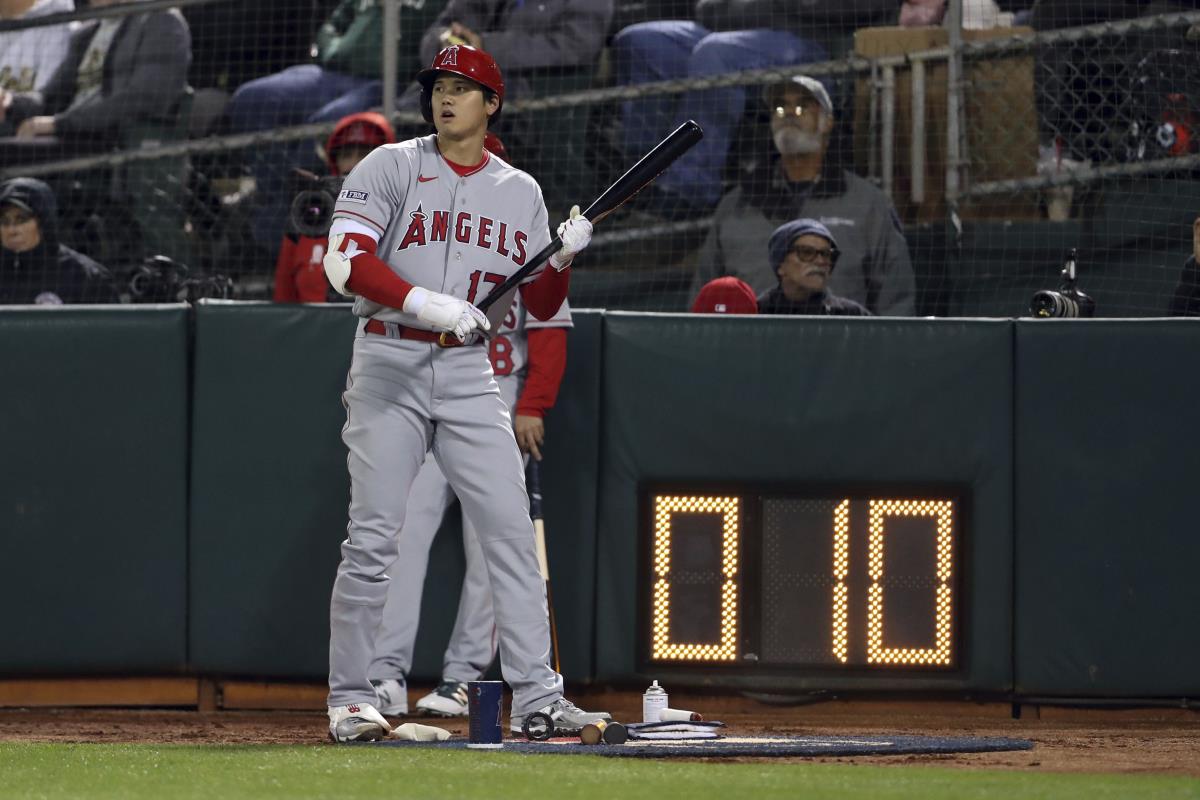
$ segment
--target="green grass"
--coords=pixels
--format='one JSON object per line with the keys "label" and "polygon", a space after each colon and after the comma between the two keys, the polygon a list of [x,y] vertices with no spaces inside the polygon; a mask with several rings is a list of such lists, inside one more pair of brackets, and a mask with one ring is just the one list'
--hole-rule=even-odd
{"label": "green grass", "polygon": [[953,770],[932,767],[786,763],[721,764],[650,761],[582,756],[570,757],[414,749],[351,747],[138,745],[76,745],[0,743],[0,797],[43,798],[199,798],[203,800],[328,797],[349,800],[419,798],[485,798],[489,800],[568,800],[572,798],[722,800],[726,798],[903,798],[1041,798],[1095,800],[1106,798],[1200,798],[1200,780],[1176,777]]}

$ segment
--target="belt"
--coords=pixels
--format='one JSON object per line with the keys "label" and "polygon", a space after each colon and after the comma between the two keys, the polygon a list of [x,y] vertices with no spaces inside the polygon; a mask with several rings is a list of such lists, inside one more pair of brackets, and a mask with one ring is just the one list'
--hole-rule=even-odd
{"label": "belt", "polygon": [[[364,328],[366,333],[404,339],[437,343],[444,347],[456,347],[464,345],[452,334],[446,335],[446,344],[441,344],[440,339],[442,334],[438,332],[414,328],[395,323],[387,323],[374,319],[369,319]],[[481,340],[477,338],[475,341],[467,343],[474,344]],[[389,326],[394,330],[394,334],[389,331]]]}

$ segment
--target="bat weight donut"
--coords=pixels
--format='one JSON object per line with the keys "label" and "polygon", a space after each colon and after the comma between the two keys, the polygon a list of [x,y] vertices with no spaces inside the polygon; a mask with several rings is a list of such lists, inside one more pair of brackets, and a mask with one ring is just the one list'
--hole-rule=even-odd
{"label": "bat weight donut", "polygon": [[555,734],[555,723],[548,713],[540,712],[534,712],[526,715],[521,727],[522,732],[529,741],[547,741]]}

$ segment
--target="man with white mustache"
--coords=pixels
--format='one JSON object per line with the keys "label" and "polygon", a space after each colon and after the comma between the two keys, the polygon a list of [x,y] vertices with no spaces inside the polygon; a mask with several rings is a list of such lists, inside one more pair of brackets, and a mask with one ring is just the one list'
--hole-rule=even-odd
{"label": "man with white mustache", "polygon": [[769,260],[776,272],[779,285],[757,297],[759,313],[783,315],[824,315],[871,316],[870,312],[859,303],[833,294],[828,288],[829,280],[840,257],[840,252],[832,233],[818,221],[810,219],[798,219],[784,224],[774,231],[768,243]]}
{"label": "man with white mustache", "polygon": [[777,287],[779,279],[763,245],[781,224],[807,218],[821,224],[841,244],[837,270],[828,273],[828,290],[879,315],[910,316],[915,313],[915,280],[900,222],[889,199],[873,184],[834,163],[827,155],[836,120],[829,92],[820,81],[798,74],[785,83],[769,87],[763,95],[771,114],[770,128],[773,154],[755,169],[739,173],[739,182],[723,196],[714,213],[712,225],[698,255],[692,298],[707,282],[726,274],[742,279],[759,295]]}

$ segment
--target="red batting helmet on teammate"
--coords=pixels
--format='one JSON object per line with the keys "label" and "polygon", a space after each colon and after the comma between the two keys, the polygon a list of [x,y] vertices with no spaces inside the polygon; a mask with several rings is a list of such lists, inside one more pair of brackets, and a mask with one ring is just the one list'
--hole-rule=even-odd
{"label": "red batting helmet on teammate", "polygon": [[420,102],[423,117],[428,122],[433,123],[432,100],[432,87],[438,73],[450,73],[470,79],[496,94],[500,104],[489,120],[489,125],[499,118],[504,98],[504,82],[499,68],[493,58],[486,52],[468,45],[451,45],[441,50],[435,57],[430,67],[418,73],[417,80],[422,87]]}
{"label": "red batting helmet on teammate", "polygon": [[501,139],[493,131],[488,131],[485,136],[484,143],[484,148],[507,163],[512,164],[506,149]]}

